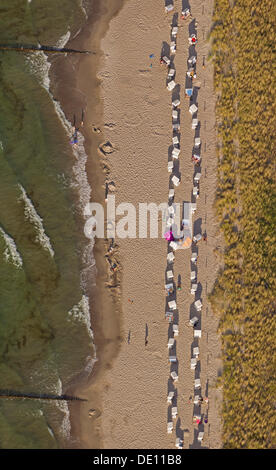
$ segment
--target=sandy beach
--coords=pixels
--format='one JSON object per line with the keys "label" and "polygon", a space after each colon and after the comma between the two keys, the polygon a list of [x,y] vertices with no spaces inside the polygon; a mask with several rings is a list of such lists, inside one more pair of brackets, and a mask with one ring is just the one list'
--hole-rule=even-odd
{"label": "sandy beach", "polygon": [[[177,292],[179,336],[176,338],[178,381],[175,385],[178,411],[172,434],[167,434],[167,422],[171,420],[171,407],[167,402],[170,371],[167,348],[169,324],[165,316],[166,307],[165,276],[167,265],[167,241],[160,236],[156,239],[146,238],[116,239],[115,259],[120,268],[112,278],[104,254],[107,246],[103,240],[97,241],[95,248],[97,271],[96,285],[90,290],[93,301],[92,321],[98,360],[88,383],[80,388],[80,394],[88,399],[87,404],[79,406],[73,411],[73,432],[75,445],[88,448],[175,448],[176,436],[184,440],[183,448],[221,448],[221,423],[220,418],[221,392],[214,387],[221,369],[219,337],[216,332],[218,322],[212,313],[207,297],[212,288],[218,267],[214,252],[218,243],[216,226],[212,208],[216,186],[215,119],[215,98],[212,82],[213,70],[209,63],[202,67],[203,56],[208,57],[207,35],[211,24],[213,0],[191,0],[190,4],[193,18],[197,23],[198,42],[197,47],[198,119],[200,123],[201,153],[202,160],[199,198],[193,220],[195,232],[207,233],[207,240],[199,243],[197,268],[202,304],[201,320],[202,336],[199,341],[200,355],[196,372],[190,368],[192,346],[195,346],[192,329],[189,325],[190,312],[194,297],[190,294],[191,249],[176,251],[173,268],[175,281],[181,275],[182,290]],[[159,62],[163,42],[169,44],[173,15],[178,14],[177,50],[173,60],[176,72],[175,82],[180,85],[180,147],[179,168],[181,183],[175,190],[175,202],[190,201],[193,184],[194,165],[191,159],[194,137],[189,110],[189,99],[184,98],[185,78],[189,48],[189,21],[180,20],[182,1],[175,0],[173,11],[166,15],[163,2],[154,1],[142,6],[138,0],[127,0],[119,11],[110,9],[93,38],[88,33],[84,43],[91,50],[102,49],[97,79],[86,70],[99,64],[99,55],[81,61],[77,86],[87,97],[85,136],[89,159],[87,169],[92,188],[93,201],[103,202],[105,179],[115,182],[116,206],[123,202],[132,203],[138,209],[138,202],[161,204],[168,201],[169,180],[168,165],[168,150],[172,143],[172,93],[166,89],[167,70]],[[192,425],[193,404],[189,403],[189,397],[194,394],[194,379],[199,377],[201,381],[201,394],[209,399],[209,407],[204,412],[209,421],[199,426]],[[95,149],[106,142],[110,142],[114,151],[105,156]],[[202,444],[197,441],[198,430],[205,430]],[[97,410],[91,419],[88,412],[91,408]],[[109,28],[100,42],[110,18]],[[89,87],[95,91],[88,95]],[[144,344],[146,332],[148,343]]]}

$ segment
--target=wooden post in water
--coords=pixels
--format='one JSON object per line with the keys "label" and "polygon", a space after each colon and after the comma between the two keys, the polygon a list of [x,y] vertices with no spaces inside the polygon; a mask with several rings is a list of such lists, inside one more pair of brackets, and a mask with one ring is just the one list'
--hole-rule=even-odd
{"label": "wooden post in water", "polygon": [[17,391],[7,390],[0,390],[0,399],[3,398],[7,399],[18,398],[36,399],[51,400],[75,401],[87,401],[87,399],[82,398],[74,396],[70,396],[65,394],[63,395],[45,394],[31,393],[33,392],[27,393],[22,393]]}
{"label": "wooden post in water", "polygon": [[52,46],[41,45],[23,44],[19,44],[15,43],[17,44],[0,44],[0,50],[5,50],[22,52],[43,51],[49,53],[69,53],[88,54],[95,53],[91,51],[82,50],[78,50],[66,48],[60,48]]}

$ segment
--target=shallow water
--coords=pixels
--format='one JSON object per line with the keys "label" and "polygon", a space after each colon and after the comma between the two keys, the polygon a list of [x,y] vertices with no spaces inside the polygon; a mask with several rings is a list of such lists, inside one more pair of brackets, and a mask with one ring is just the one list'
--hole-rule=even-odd
{"label": "shallow water", "polygon": [[[0,378],[1,388],[25,392],[62,393],[79,371],[84,369],[94,352],[89,324],[89,310],[87,298],[81,285],[82,255],[84,248],[80,212],[78,187],[73,175],[73,167],[77,165],[68,137],[49,94],[45,88],[48,84],[46,56],[41,53],[27,54],[16,52],[0,51]],[[54,45],[70,30],[74,33],[86,19],[78,0],[2,0],[0,8],[0,42],[40,43]],[[66,403],[37,400],[9,399],[0,399],[0,448],[53,448],[63,446],[70,429]]]}

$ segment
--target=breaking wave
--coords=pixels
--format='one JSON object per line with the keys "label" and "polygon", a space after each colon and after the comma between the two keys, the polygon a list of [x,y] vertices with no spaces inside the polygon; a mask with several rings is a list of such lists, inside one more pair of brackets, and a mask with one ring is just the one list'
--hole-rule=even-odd
{"label": "breaking wave", "polygon": [[24,212],[26,219],[30,221],[35,227],[37,232],[36,240],[44,249],[48,251],[52,258],[55,255],[54,251],[51,245],[49,237],[46,234],[43,225],[43,221],[37,212],[31,200],[27,195],[25,190],[21,184],[18,185],[22,193],[21,199],[23,200],[25,205]]}
{"label": "breaking wave", "polygon": [[68,318],[71,319],[81,322],[85,324],[90,337],[93,341],[93,333],[91,327],[90,315],[89,300],[87,296],[85,295],[84,294],[78,304],[74,305],[72,308],[68,313]]}
{"label": "breaking wave", "polygon": [[20,268],[23,266],[23,262],[20,254],[17,249],[16,245],[13,239],[0,227],[0,232],[2,235],[6,244],[6,248],[4,252],[4,258],[5,258],[7,262],[11,262],[12,264],[18,268]]}

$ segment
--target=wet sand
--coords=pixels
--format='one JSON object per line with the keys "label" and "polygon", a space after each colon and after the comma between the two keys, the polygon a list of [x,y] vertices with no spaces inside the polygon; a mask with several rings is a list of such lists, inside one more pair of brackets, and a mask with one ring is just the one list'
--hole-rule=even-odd
{"label": "wet sand", "polygon": [[[56,57],[52,59],[53,65],[51,69],[51,91],[61,104],[67,118],[73,123],[73,115],[76,114],[76,125],[80,126],[81,110],[85,110],[84,126],[80,129],[85,138],[85,149],[88,157],[87,162],[87,178],[92,189],[91,200],[104,205],[106,172],[97,150],[103,139],[103,103],[100,93],[100,81],[97,77],[97,71],[102,54],[100,41],[108,28],[109,20],[116,15],[124,1],[102,0],[93,2],[89,18],[85,27],[77,37],[69,42],[68,47],[92,50],[92,55],[80,56]],[[113,289],[111,285],[118,285],[119,279],[110,278],[110,269],[105,257],[107,249],[106,240],[97,240],[94,249],[94,254],[96,265],[92,262],[89,278],[89,291],[91,318],[91,323],[96,349],[97,361],[89,378],[82,372],[70,389],[66,391],[87,398],[87,402],[81,404],[77,403],[69,404],[71,420],[71,439],[68,443],[68,448],[101,448],[100,418],[102,407],[101,403],[104,384],[103,377],[106,371],[110,370],[113,361],[120,348],[121,338],[121,324],[120,320],[121,310],[118,287]],[[93,416],[89,417],[89,409],[97,410]]]}
{"label": "wet sand", "polygon": [[[167,403],[167,397],[170,369],[167,346],[169,325],[165,318],[166,298],[164,289],[166,268],[167,242],[163,239],[116,239],[119,248],[115,258],[120,267],[115,279],[108,278],[110,271],[104,255],[106,248],[104,241],[98,241],[94,249],[97,268],[96,286],[91,288],[92,323],[98,359],[88,383],[79,387],[76,394],[88,398],[87,404],[77,405],[72,411],[73,446],[91,448],[174,448],[176,436],[182,437],[185,429],[184,448],[198,448],[197,430],[192,423],[193,406],[189,402],[189,396],[193,394],[194,371],[190,370],[191,348],[193,344],[193,330],[188,325],[193,298],[190,293],[190,265],[191,249],[175,252],[174,277],[181,275],[183,289],[176,294],[179,316],[179,335],[177,339],[178,374],[177,393],[178,414],[172,434],[167,434],[167,424],[171,411]],[[172,95],[166,88],[167,68],[159,66],[159,58],[163,41],[170,42],[170,31],[173,14],[178,13],[179,28],[175,61],[176,81],[181,87],[181,151],[179,162],[182,183],[175,190],[175,202],[190,201],[194,169],[191,159],[194,135],[191,129],[191,116],[188,111],[189,101],[184,99],[185,75],[187,68],[189,23],[180,19],[182,1],[176,0],[173,12],[166,16],[162,2],[152,2],[143,8],[138,0],[128,0],[116,16],[111,6],[104,20],[97,23],[81,38],[84,48],[96,51],[95,55],[82,59],[78,64],[77,82],[73,85],[78,91],[78,104],[82,99],[87,110],[84,129],[88,156],[87,170],[92,189],[92,201],[103,202],[105,178],[115,182],[116,207],[121,202],[131,203],[137,208],[139,202],[160,204],[168,201],[169,177],[167,169],[169,147],[172,141],[171,103]],[[215,99],[212,83],[213,70],[209,63],[202,69],[203,55],[207,56],[208,46],[206,39],[211,24],[212,0],[193,0],[191,4],[192,13],[198,24],[197,69],[200,86],[198,94],[202,163],[199,200],[193,220],[197,230],[206,231],[208,236],[207,242],[200,242],[197,269],[202,291],[202,337],[200,341],[200,363],[199,370],[202,387],[201,395],[209,397],[208,424],[204,425],[204,438],[201,447],[217,448],[221,446],[221,424],[219,414],[221,395],[214,385],[221,366],[219,339],[216,332],[217,322],[206,299],[216,278],[217,264],[213,251],[217,244],[216,226],[212,208],[216,186],[215,113]],[[104,157],[96,148],[108,140],[116,151]],[[96,415],[89,419],[89,409],[96,409]],[[112,18],[107,33],[100,43],[108,22]],[[146,331],[148,343],[144,344]]]}

